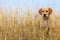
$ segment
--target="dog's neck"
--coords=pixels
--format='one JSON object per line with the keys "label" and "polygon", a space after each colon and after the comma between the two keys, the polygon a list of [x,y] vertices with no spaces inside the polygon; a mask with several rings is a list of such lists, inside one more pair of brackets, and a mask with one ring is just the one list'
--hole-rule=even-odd
{"label": "dog's neck", "polygon": [[48,19],[44,19],[43,21],[43,25],[44,27],[48,26]]}

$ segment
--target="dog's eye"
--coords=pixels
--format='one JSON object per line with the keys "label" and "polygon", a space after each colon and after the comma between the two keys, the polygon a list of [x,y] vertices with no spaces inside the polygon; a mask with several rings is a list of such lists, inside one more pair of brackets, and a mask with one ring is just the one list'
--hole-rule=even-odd
{"label": "dog's eye", "polygon": [[42,12],[44,12],[43,10]]}
{"label": "dog's eye", "polygon": [[48,10],[45,11],[48,12]]}

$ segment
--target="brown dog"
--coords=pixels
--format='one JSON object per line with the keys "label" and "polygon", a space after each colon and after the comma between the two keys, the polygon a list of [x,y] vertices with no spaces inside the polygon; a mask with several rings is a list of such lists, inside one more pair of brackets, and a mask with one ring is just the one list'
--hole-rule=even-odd
{"label": "brown dog", "polygon": [[[40,8],[39,11],[38,11],[41,16],[40,21],[40,28],[44,33],[45,34],[50,34],[48,33],[49,31],[49,25],[48,27],[50,20],[50,15],[52,14],[53,10],[50,8]],[[41,19],[42,17],[42,21]]]}
{"label": "brown dog", "polygon": [[40,25],[44,26],[44,27],[48,25],[48,21],[50,21],[50,15],[52,14],[53,10],[50,8],[40,8],[39,11],[38,11],[41,16],[42,20],[41,19]]}

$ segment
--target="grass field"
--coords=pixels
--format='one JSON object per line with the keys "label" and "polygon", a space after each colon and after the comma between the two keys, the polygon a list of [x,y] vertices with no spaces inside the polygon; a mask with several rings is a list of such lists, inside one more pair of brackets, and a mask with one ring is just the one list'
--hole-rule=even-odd
{"label": "grass field", "polygon": [[[2,10],[0,10],[0,40],[49,40],[49,39],[52,40],[60,40],[60,21],[58,20],[60,18],[57,18],[57,20],[54,20],[58,22],[55,23],[54,29],[51,29],[49,33],[50,37],[45,37],[44,33],[39,29],[39,20],[41,20],[37,17],[36,19],[34,15],[30,14],[30,11],[29,13],[28,11],[26,16],[22,16],[20,19],[19,17],[17,21],[17,16],[18,12],[16,11],[11,11],[9,15],[6,11]],[[21,21],[18,21],[19,20]],[[47,39],[45,39],[45,38],[46,38]]]}

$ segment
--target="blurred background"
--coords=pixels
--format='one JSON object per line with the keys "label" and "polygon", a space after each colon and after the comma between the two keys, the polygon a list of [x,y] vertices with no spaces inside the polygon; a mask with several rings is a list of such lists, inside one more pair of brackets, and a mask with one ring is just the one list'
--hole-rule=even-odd
{"label": "blurred background", "polygon": [[[13,9],[17,9],[18,11],[18,15],[21,15],[19,16],[24,15],[25,15],[25,14],[27,11],[28,9],[32,14],[36,14],[39,9],[39,8],[44,7],[51,7],[57,15],[59,15],[60,7],[60,0],[0,0],[0,8],[2,8],[7,11],[8,11],[8,13]],[[57,14],[57,12],[58,12],[58,13]]]}

